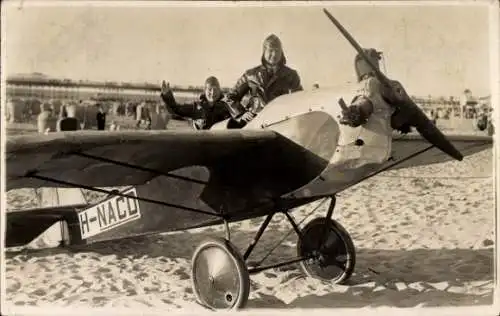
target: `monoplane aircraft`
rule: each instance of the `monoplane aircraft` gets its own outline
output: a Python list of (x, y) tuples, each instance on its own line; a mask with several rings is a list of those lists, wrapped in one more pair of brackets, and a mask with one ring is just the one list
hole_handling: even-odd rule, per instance
[[(63, 245), (89, 244), (101, 241), (225, 224), (225, 237), (215, 237), (202, 242), (192, 256), (192, 278), (195, 295), (200, 303), (212, 309), (243, 308), (248, 299), (250, 288), (249, 275), (271, 268), (299, 262), (308, 276), (337, 284), (346, 281), (353, 274), (356, 258), (354, 243), (348, 233), (339, 222), (331, 218), (338, 193), (383, 171), (442, 162), (453, 159), (461, 161), (463, 157), (491, 147), (493, 138), (486, 136), (445, 136), (408, 96), (400, 84), (386, 77), (373, 66), (378, 78), (400, 99), (394, 114), (395, 122), (410, 124), (416, 131), (404, 135), (394, 130), (391, 153), (383, 162), (374, 162), (375, 153), (386, 148), (360, 126), (355, 128), (338, 123), (346, 100), (351, 100), (354, 92), (323, 89), (297, 92), (281, 96), (270, 103), (251, 121), (241, 129), (226, 129), (228, 122), (221, 122), (211, 131), (119, 131), (113, 132), (81, 131), (10, 137), (6, 145), (6, 189), (51, 187), (60, 188), (79, 188), (109, 194), (100, 202), (92, 205), (86, 203), (8, 212), (6, 246), (25, 245), (53, 225), (62, 225), (61, 241)], [(270, 265), (248, 265), (248, 258), (273, 217), (277, 213), (283, 213), (297, 234), (297, 258)], [(257, 217), (266, 217), (247, 251), (241, 253), (231, 242), (230, 223)], [(317, 217), (301, 228), (290, 214), (294, 209), (321, 199), (331, 199), (325, 217)], [(331, 14), (325, 10), (326, 14), (362, 57), (370, 63), (363, 50)], [(119, 192), (105, 189), (110, 187), (127, 187)]]

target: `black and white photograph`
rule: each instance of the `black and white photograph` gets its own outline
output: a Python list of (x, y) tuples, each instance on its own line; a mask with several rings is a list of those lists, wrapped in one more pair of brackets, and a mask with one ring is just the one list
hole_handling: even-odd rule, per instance
[(11, 0), (2, 2), (2, 98), (2, 235), (2, 315), (85, 313), (139, 314), (224, 311), (257, 312), (322, 310), (329, 313), (371, 311), (416, 311), (495, 314), (497, 279), (496, 249), (497, 241), (495, 145), (499, 96), (499, 1), (330, 1), (318, 2), (296, 1), (59, 1)]

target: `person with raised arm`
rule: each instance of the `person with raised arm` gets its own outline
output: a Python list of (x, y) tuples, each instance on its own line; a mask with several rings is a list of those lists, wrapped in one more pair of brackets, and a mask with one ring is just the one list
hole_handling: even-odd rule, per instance
[(164, 81), (162, 82), (161, 91), (161, 97), (166, 106), (167, 110), (172, 114), (174, 114), (183, 118), (192, 120), (193, 127), (198, 130), (206, 130), (211, 128), (215, 124), (231, 117), (227, 105), (223, 99), (223, 94), (218, 79), (212, 75), (206, 79), (203, 92), (196, 101), (184, 104), (178, 104), (176, 101), (169, 84)]

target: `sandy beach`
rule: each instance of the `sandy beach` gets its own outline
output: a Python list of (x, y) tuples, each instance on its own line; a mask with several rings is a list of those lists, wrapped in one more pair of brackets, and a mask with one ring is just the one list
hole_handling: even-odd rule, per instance
[[(494, 212), (492, 150), (487, 150), (466, 158), (461, 162), (451, 162), (385, 173), (339, 194), (334, 216), (350, 233), (357, 249), (357, 267), (348, 285), (332, 285), (306, 277), (297, 265), (266, 271), (253, 276), (248, 308), (416, 307), (489, 305), (493, 303), (493, 270)], [(204, 309), (196, 304), (190, 281), (190, 260), (195, 247), (207, 236), (223, 236), (223, 228), (216, 226), (197, 230), (102, 243), (73, 249), (53, 249), (37, 251), (6, 252), (6, 301), (9, 306), (66, 307), (152, 307), (164, 310)], [(288, 222), (276, 216), (249, 260), (258, 260), (290, 230)], [(260, 218), (232, 224), (232, 241), (243, 251), (253, 237), (263, 219)], [(267, 259), (265, 263), (295, 256), (296, 235), (292, 233)], [(7, 194), (9, 208), (25, 208), (33, 205), (34, 200), (27, 190), (16, 190)], [(292, 214), (297, 221), (305, 220), (304, 224), (316, 216), (323, 216), (327, 203), (311, 214), (315, 204), (295, 210)]]

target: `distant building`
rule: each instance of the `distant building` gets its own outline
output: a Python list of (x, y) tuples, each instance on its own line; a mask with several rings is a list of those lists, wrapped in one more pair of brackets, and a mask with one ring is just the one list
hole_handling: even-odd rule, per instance
[[(152, 84), (138, 84), (107, 82), (75, 81), (67, 79), (60, 80), (50, 78), (41, 74), (33, 74), (25, 76), (12, 76), (7, 78), (6, 83), (6, 93), (8, 98), (28, 98), (47, 99), (70, 100), (101, 99), (119, 100), (123, 101), (127, 100), (146, 101), (158, 101), (159, 97), (160, 87)], [(188, 98), (193, 98), (199, 91), (190, 91), (186, 89), (174, 89), (173, 89), (176, 96)]]

